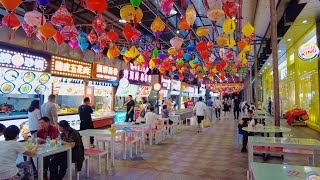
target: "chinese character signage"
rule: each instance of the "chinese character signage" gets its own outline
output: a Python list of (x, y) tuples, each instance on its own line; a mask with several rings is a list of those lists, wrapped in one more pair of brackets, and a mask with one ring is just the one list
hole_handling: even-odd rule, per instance
[(171, 80), (169, 79), (165, 79), (162, 75), (161, 77), (161, 87), (164, 89), (170, 90)]
[(93, 65), (93, 73), (92, 78), (95, 79), (105, 80), (118, 81), (119, 77), (119, 69), (115, 67), (105, 65), (94, 62)]
[(130, 69), (134, 71), (142, 72), (143, 73), (147, 73), (149, 70), (148, 66), (147, 68), (135, 65), (131, 63), (130, 64)]
[(45, 71), (47, 68), (47, 61), (42, 57), (35, 56), (11, 51), (2, 49), (0, 49), (0, 66), (3, 67), (13, 68), (20, 69), (35, 71)]
[(91, 78), (91, 64), (86, 62), (83, 62), (65, 58), (53, 56), (52, 58), (51, 65), (51, 73), (57, 75), (72, 77), (83, 78)]
[(129, 80), (130, 81), (140, 82), (145, 83), (151, 83), (151, 75), (149, 75), (145, 73), (142, 72), (129, 70), (125, 69), (124, 71), (123, 69), (123, 78), (125, 78)]

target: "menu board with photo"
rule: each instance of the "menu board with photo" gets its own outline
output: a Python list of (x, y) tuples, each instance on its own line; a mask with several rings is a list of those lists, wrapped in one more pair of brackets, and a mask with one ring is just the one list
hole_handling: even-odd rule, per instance
[(66, 95), (79, 96), (83, 96), (85, 93), (85, 84), (83, 80), (69, 78), (53, 77), (53, 94), (58, 95)]
[(152, 88), (151, 86), (146, 86), (140, 85), (138, 91), (137, 90), (137, 95), (135, 96), (144, 97), (148, 97), (150, 95)]
[(117, 96), (125, 97), (129, 95), (136, 96), (139, 86), (140, 85), (133, 84), (129, 84), (128, 87), (123, 87), (119, 86), (117, 90), (116, 95)]

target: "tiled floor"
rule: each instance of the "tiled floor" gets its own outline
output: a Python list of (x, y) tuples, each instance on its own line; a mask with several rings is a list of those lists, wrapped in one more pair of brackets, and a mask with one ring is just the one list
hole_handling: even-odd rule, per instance
[[(103, 180), (108, 179), (128, 179), (133, 180), (137, 179), (156, 180), (191, 180), (195, 179), (225, 180), (245, 180), (247, 168), (247, 154), (240, 153), (240, 149), (235, 149), (235, 137), (237, 126), (237, 121), (230, 119), (226, 121), (223, 117), (220, 121), (214, 120), (213, 127), (205, 129), (202, 133), (196, 133), (195, 126), (187, 126), (180, 132), (173, 137), (164, 141), (160, 144), (151, 146), (147, 145), (145, 150), (141, 155), (137, 156), (131, 160), (121, 160), (117, 159), (114, 167), (109, 167), (107, 174), (97, 175), (97, 169), (95, 161), (91, 159), (90, 179), (99, 179)], [(289, 133), (297, 137), (307, 137), (320, 139), (319, 133), (308, 128), (304, 127), (296, 127)], [(268, 162), (279, 163), (287, 163), (299, 165), (308, 165), (308, 161), (306, 157), (297, 157), (287, 156), (284, 160), (274, 159), (269, 160)], [(255, 161), (262, 161), (261, 157), (255, 157)], [(81, 176), (83, 180), (86, 173), (82, 172)], [(116, 157), (120, 157), (119, 153)], [(285, 122), (283, 119), (283, 126)]]

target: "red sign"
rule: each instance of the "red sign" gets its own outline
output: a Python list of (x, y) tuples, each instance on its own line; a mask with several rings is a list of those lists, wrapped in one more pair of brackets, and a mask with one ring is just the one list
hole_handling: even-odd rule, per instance
[(54, 56), (52, 57), (51, 66), (51, 74), (59, 75), (64, 76), (70, 77), (85, 78), (90, 78), (91, 76), (91, 65), (90, 63), (78, 61), (61, 57)]
[(94, 62), (93, 65), (93, 73), (92, 77), (93, 79), (108, 80), (118, 81), (119, 77), (119, 69), (115, 67), (105, 65)]

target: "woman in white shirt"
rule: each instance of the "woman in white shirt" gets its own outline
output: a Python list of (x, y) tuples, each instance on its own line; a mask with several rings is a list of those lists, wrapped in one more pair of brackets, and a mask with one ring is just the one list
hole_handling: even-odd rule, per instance
[(12, 179), (16, 180), (25, 179), (33, 180), (34, 178), (34, 172), (32, 166), (30, 162), (23, 162), (19, 164), (16, 165), (16, 161), (18, 154), (22, 154), (26, 156), (34, 156), (39, 146), (37, 143), (32, 150), (27, 150), (20, 142), (16, 142), (19, 137), (20, 130), (17, 126), (13, 125), (10, 126), (5, 129), (4, 133), (5, 141), (0, 141), (0, 160), (1, 164), (0, 169), (0, 179)]
[(152, 105), (150, 108), (150, 111), (147, 112), (145, 116), (145, 119), (147, 124), (151, 124), (151, 127), (154, 129), (156, 126), (156, 120), (158, 119), (158, 115), (153, 112), (154, 111), (154, 107)]
[(35, 133), (36, 132), (40, 129), (39, 123), (39, 119), (41, 119), (40, 106), (40, 101), (38, 100), (33, 100), (30, 105), (28, 109), (28, 120), (29, 130), (31, 134)]

